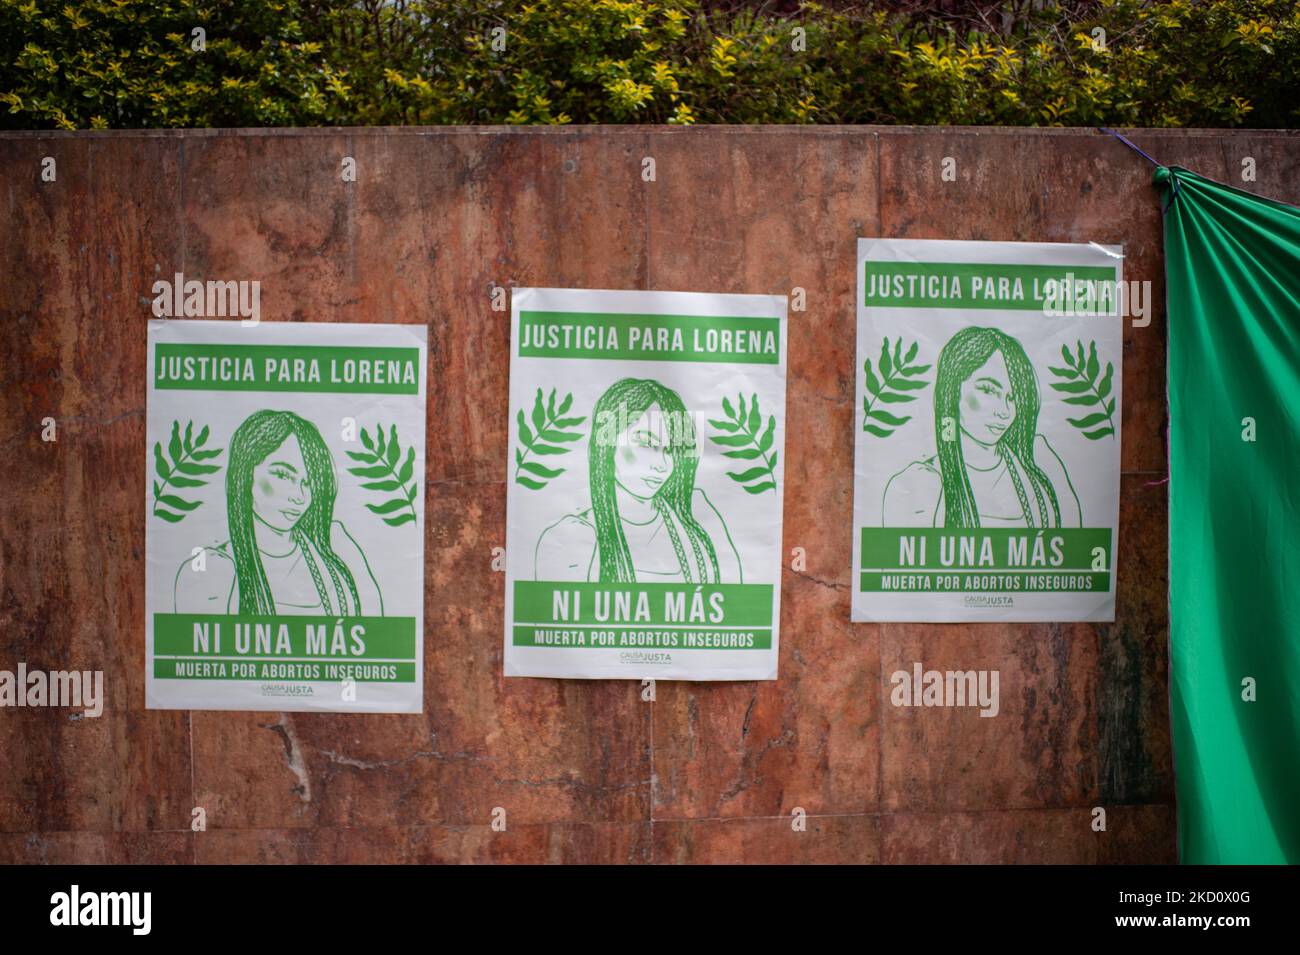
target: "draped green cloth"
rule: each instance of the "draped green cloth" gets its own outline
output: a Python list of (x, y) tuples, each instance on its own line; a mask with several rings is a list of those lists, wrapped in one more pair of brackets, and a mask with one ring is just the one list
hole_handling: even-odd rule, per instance
[(1167, 205), (1164, 220), (1169, 331), (1171, 704), (1181, 857), (1184, 863), (1300, 863), (1300, 209), (1213, 182), (1177, 166), (1155, 172)]

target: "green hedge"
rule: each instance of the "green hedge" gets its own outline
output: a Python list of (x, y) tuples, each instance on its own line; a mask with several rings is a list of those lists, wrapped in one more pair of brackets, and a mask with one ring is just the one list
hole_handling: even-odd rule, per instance
[[(9, 128), (152, 127), (528, 123), (850, 123), (1293, 127), (1300, 118), (1300, 6), (1292, 0), (1181, 0), (1171, 3), (1107, 0), (1074, 6), (1070, 15), (1029, 2), (1006, 3), (1006, 29), (958, 30), (952, 20), (899, 11), (827, 9), (809, 2), (787, 16), (705, 9), (698, 0), (566, 0), (437, 2), (304, 0), (252, 3), (215, 0), (0, 0), (0, 123)], [(195, 27), (205, 31), (204, 49), (196, 50)]]

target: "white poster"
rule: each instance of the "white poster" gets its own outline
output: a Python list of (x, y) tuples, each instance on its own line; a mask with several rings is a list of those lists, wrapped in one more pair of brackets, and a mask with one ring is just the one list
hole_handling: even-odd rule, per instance
[(147, 704), (148, 708), (421, 713), (423, 677), (423, 573), (426, 370), (427, 329), (412, 325), (330, 324), (173, 320), (149, 323), (146, 470), (146, 604)]
[(777, 677), (785, 420), (786, 306), (785, 296), (541, 289), (518, 289), (513, 293), (507, 516), (507, 569), (504, 672), (506, 676), (707, 680), (765, 680)]
[(859, 239), (857, 271), (857, 376), (852, 619), (858, 621), (1113, 621), (1120, 472), (1120, 426), (1122, 403), (1122, 249), (1078, 244)]

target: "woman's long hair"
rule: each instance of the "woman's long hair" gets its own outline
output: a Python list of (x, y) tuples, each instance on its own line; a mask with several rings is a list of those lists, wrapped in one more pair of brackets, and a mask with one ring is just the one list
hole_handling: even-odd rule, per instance
[[(260, 410), (247, 418), (235, 432), (229, 443), (226, 489), (231, 555), (236, 567), (239, 614), (275, 615), (275, 605), (256, 542), (252, 490), (254, 466), (263, 461), (292, 434), (298, 438), (313, 498), (291, 532), (311, 573), (325, 615), (360, 613), (360, 603), (354, 579), (344, 563), (331, 548), (330, 537), (337, 486), (333, 458), (314, 424), (289, 411)], [(329, 577), (330, 587), (326, 587), (317, 558)]]
[[(934, 414), (937, 442), (937, 453), (944, 497), (944, 519), (946, 527), (971, 528), (980, 526), (978, 507), (969, 481), (959, 433), (953, 440), (943, 440), (945, 419), (959, 424), (961, 385), (996, 352), (1001, 352), (1006, 364), (1017, 412), (1014, 420), (997, 443), (996, 452), (1004, 461), (1029, 525), (1060, 526), (1060, 508), (1052, 483), (1035, 462), (1033, 450), (1041, 401), (1036, 374), (1019, 342), (997, 329), (971, 326), (958, 332), (945, 345), (938, 360), (934, 398)], [(1032, 492), (1037, 509), (1031, 508), (1028, 494)], [(1022, 470), (1030, 486), (1027, 493)]]
[(626, 378), (614, 383), (598, 400), (593, 411), (593, 428), (589, 446), (589, 482), (599, 553), (601, 583), (635, 583), (635, 570), (618, 510), (615, 475), (615, 454), (623, 431), (638, 420), (652, 405), (659, 405), (669, 438), (668, 452), (675, 464), (671, 475), (654, 496), (653, 505), (662, 517), (686, 582), (715, 583), (719, 580), (718, 561), (712, 542), (693, 516), (692, 503), (699, 457), (694, 426), (679, 395), (655, 380)]

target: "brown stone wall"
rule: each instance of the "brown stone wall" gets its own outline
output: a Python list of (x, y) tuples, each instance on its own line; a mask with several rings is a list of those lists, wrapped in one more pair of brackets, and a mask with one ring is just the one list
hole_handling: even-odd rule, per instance
[[(1167, 696), (1165, 332), (1160, 218), (1149, 165), (1114, 139), (1089, 130), (593, 127), (561, 130), (439, 129), (0, 134), (0, 377), (0, 668), (103, 669), (107, 702), (101, 719), (79, 719), (65, 710), (0, 710), (0, 862), (741, 861), (780, 862), (1173, 862), (1176, 852)], [(428, 421), (425, 714), (384, 716), (145, 711), (144, 707), (145, 331), (153, 280), (173, 274), (261, 280), (264, 321), (427, 322), (432, 366)], [(785, 574), (779, 682), (658, 685), (656, 703), (642, 703), (635, 682), (502, 679), (502, 575), (491, 571), (491, 549), (504, 541), (509, 316), (489, 309), (492, 284), (808, 294), (808, 310), (790, 319), (785, 549), (806, 548), (807, 572)], [(855, 238), (870, 236), (1123, 243), (1127, 277), (1152, 281), (1158, 303), (1151, 326), (1126, 330), (1118, 615), (1115, 625), (850, 625)], [(1300, 201), (1300, 139), (1287, 133), (1142, 132), (1134, 138), (1158, 158), (1240, 186), (1240, 157), (1255, 156), (1259, 180), (1243, 187), (1290, 202)], [(1003, 715), (983, 720), (970, 710), (899, 710), (887, 704), (887, 674), (916, 660), (937, 668), (999, 668)], [(357, 158), (359, 181), (340, 182), (341, 157)], [(40, 182), (41, 157), (57, 158), (57, 183)], [(1090, 830), (1092, 806), (1108, 808), (1108, 832)], [(942, 157), (956, 158), (959, 182), (940, 181)], [(58, 419), (58, 442), (39, 440), (43, 417)], [(207, 809), (208, 832), (189, 831), (194, 806)], [(656, 158), (657, 182), (641, 181), (641, 157)], [(791, 832), (793, 808), (808, 812), (807, 832)], [(506, 833), (489, 827), (496, 806), (508, 810)]]

